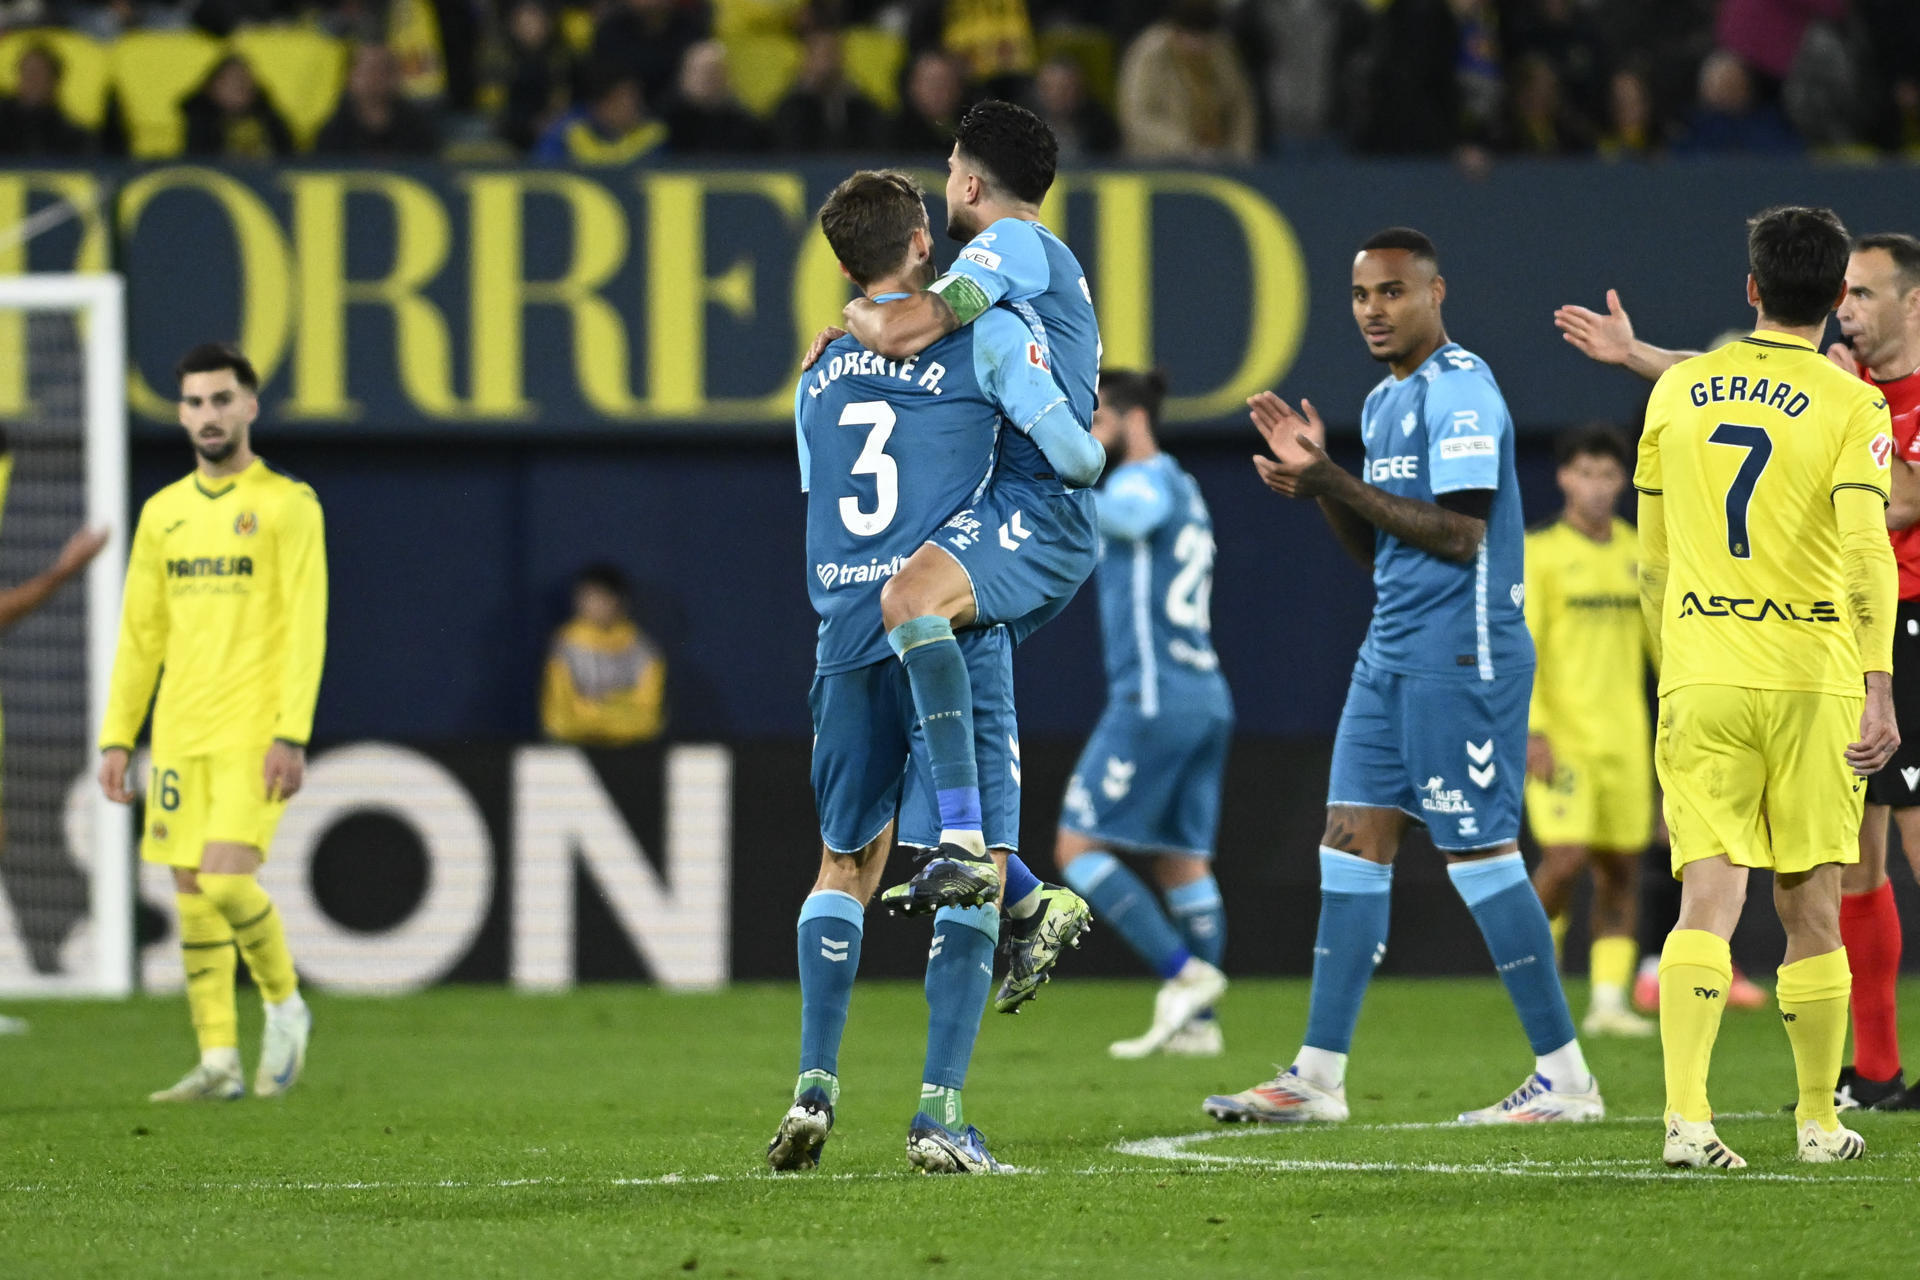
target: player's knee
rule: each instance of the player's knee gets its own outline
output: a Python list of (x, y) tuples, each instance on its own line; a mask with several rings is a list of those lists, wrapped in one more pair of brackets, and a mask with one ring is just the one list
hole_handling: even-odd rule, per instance
[(884, 584), (881, 591), (881, 607), (885, 624), (890, 630), (916, 617), (926, 616), (930, 611), (929, 606), (931, 595), (921, 580), (922, 576), (911, 562)]

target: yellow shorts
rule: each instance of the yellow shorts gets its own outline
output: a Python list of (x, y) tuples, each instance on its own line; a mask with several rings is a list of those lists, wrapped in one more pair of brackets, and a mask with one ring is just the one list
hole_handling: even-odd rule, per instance
[(242, 750), (168, 759), (155, 755), (148, 781), (141, 853), (144, 860), (191, 869), (199, 868), (206, 844), (233, 843), (254, 846), (264, 859), (287, 802), (267, 800), (263, 770), (266, 750)]
[(1527, 815), (1535, 841), (1542, 846), (1580, 846), (1599, 851), (1637, 854), (1646, 848), (1652, 837), (1654, 803), (1651, 753), (1627, 757), (1557, 757), (1553, 781), (1544, 783), (1530, 776), (1526, 784)]
[(1677, 878), (1687, 863), (1724, 854), (1737, 865), (1797, 874), (1826, 863), (1857, 863), (1865, 785), (1844, 760), (1846, 747), (1857, 739), (1864, 698), (1802, 691), (1759, 690), (1717, 685), (1693, 685), (1674, 690), (1661, 699), (1655, 754)]

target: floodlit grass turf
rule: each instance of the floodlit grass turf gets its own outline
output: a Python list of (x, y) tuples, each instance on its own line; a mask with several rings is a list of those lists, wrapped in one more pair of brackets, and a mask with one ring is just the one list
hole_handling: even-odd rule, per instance
[[(907, 1171), (902, 1140), (917, 1094), (925, 1008), (913, 985), (868, 985), (857, 992), (842, 1068), (845, 1092), (822, 1170), (772, 1178), (761, 1158), (791, 1086), (798, 1010), (794, 988), (750, 986), (708, 997), (604, 987), (555, 998), (459, 989), (394, 1001), (315, 998), (317, 1028), (308, 1078), (287, 1100), (179, 1107), (146, 1104), (145, 1092), (171, 1083), (193, 1059), (180, 1000), (25, 1006), (32, 1034), (0, 1041), (0, 1276), (35, 1276), (793, 1276), (1452, 1276), (1915, 1276), (1920, 1263), (1920, 1114), (1859, 1118), (1870, 1157), (1828, 1169), (1798, 1165), (1786, 1116), (1724, 1120), (1719, 1132), (1754, 1165), (1746, 1174), (1664, 1173), (1655, 1123), (1488, 1130), (1366, 1127), (1438, 1120), (1497, 1099), (1523, 1078), (1530, 1059), (1495, 982), (1382, 980), (1370, 994), (1350, 1084), (1354, 1125), (1312, 1132), (1231, 1129), (1186, 1151), (1235, 1161), (1198, 1163), (1119, 1153), (1114, 1144), (1215, 1128), (1197, 1109), (1205, 1093), (1245, 1088), (1292, 1051), (1304, 1020), (1305, 983), (1241, 981), (1224, 1006), (1229, 1055), (1217, 1061), (1110, 1062), (1104, 1045), (1145, 1026), (1149, 985), (1057, 982), (1020, 1017), (990, 1014), (968, 1090), (969, 1116), (1025, 1177), (935, 1180)], [(1774, 1013), (1729, 1011), (1719, 1040), (1714, 1095), (1723, 1113), (1768, 1111), (1793, 1095), (1789, 1050)], [(1600, 1041), (1588, 1048), (1616, 1117), (1656, 1115), (1662, 1091), (1657, 1042)], [(242, 1028), (250, 1070), (259, 1014), (249, 1007)], [(1920, 1010), (1920, 983), (1907, 983), (1906, 1007)]]

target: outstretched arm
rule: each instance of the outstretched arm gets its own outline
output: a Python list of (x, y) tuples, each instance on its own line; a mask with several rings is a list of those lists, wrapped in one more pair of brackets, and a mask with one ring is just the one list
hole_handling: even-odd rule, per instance
[(72, 534), (54, 563), (41, 573), (17, 586), (0, 592), (0, 631), (6, 630), (37, 610), (65, 583), (83, 571), (107, 542), (107, 530), (83, 528)]
[(1630, 319), (1621, 304), (1616, 290), (1609, 289), (1606, 296), (1608, 312), (1604, 315), (1574, 304), (1563, 305), (1554, 313), (1554, 323), (1568, 342), (1590, 358), (1602, 363), (1622, 366), (1650, 381), (1655, 380), (1670, 367), (1699, 353), (1658, 348), (1635, 337)]
[(924, 350), (942, 337), (959, 329), (964, 322), (940, 294), (922, 290), (908, 297), (881, 305), (863, 297), (850, 301), (844, 311), (847, 331), (867, 349), (888, 359), (903, 360)]

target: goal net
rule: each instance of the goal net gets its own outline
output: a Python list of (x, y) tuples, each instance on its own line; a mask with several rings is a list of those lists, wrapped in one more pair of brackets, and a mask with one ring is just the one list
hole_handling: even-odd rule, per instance
[(110, 527), (114, 536), (83, 578), (65, 585), (44, 606), (0, 635), (0, 801), (4, 814), (4, 844), (0, 846), (0, 997), (57, 994), (124, 994), (132, 989), (134, 924), (130, 814), (104, 800), (95, 784), (93, 739), (102, 717), (116, 638), (120, 591), (127, 546), (125, 336), (122, 281), (117, 275), (45, 275), (0, 277), (0, 420), (12, 465), (0, 511), (0, 592), (47, 569), (68, 537), (83, 523)]

